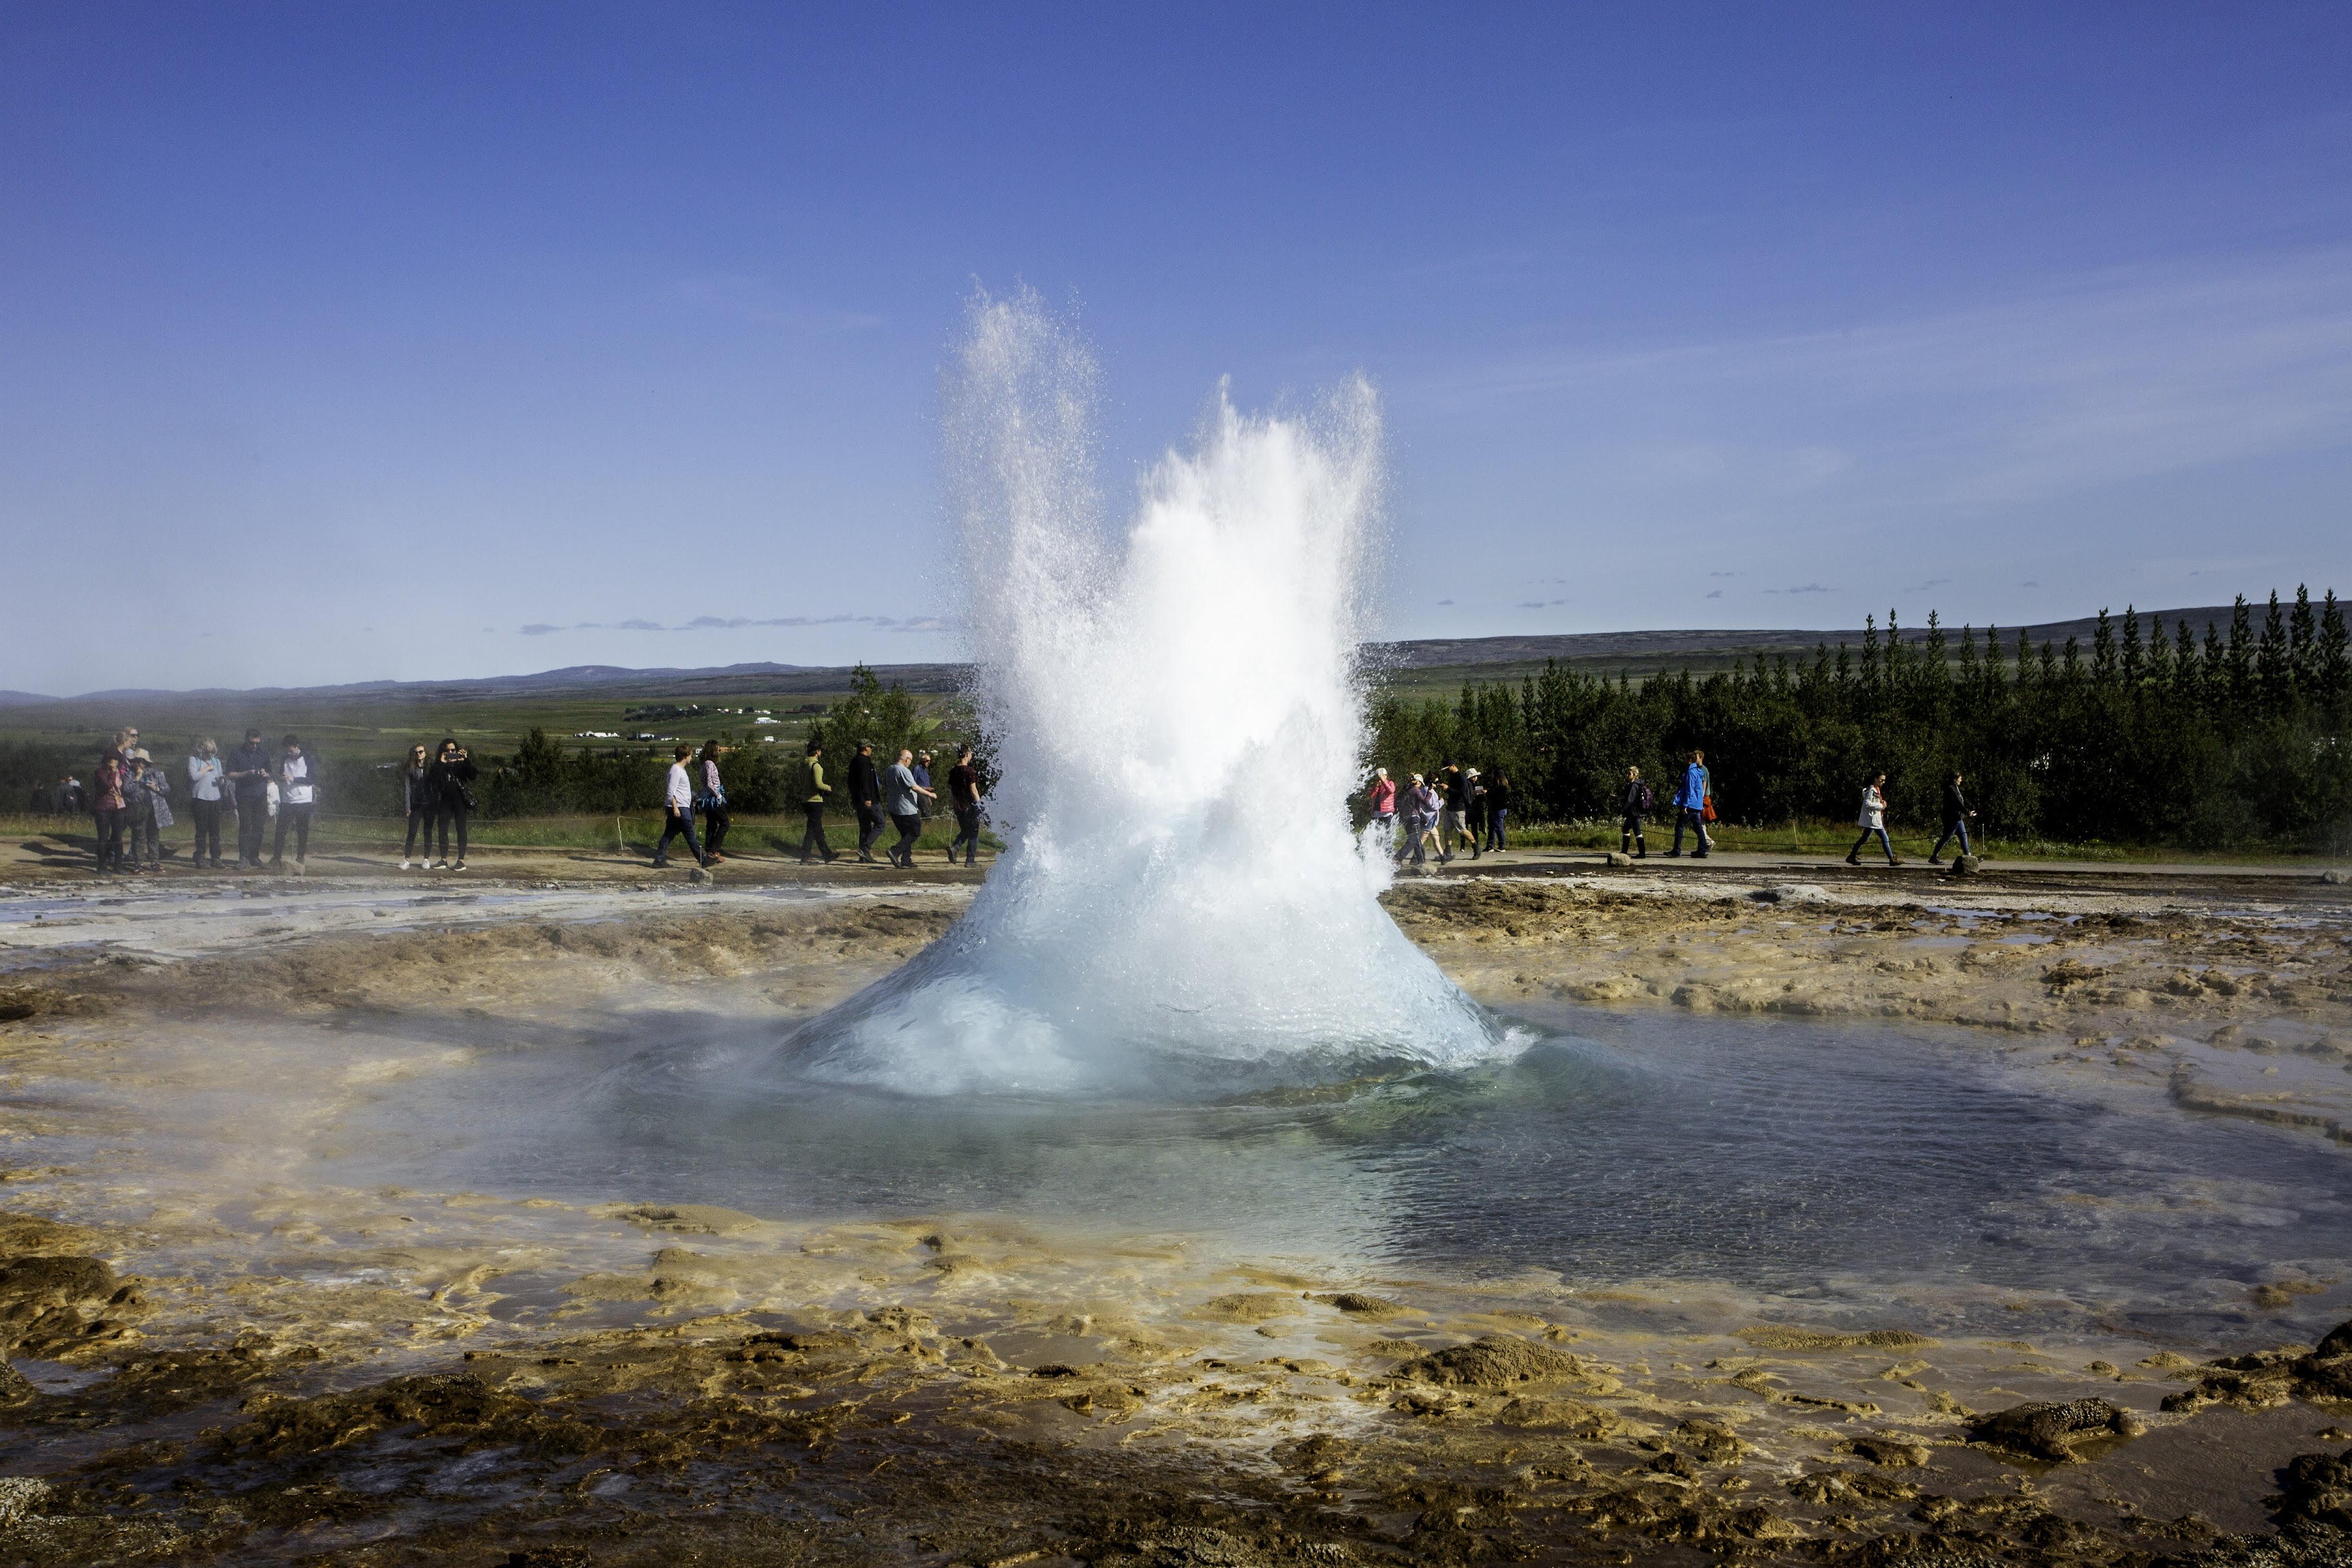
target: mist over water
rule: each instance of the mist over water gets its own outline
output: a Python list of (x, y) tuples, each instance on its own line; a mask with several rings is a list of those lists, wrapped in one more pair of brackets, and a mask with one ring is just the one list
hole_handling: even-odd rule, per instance
[(1171, 451), (1143, 479), (1131, 517), (1114, 522), (1095, 476), (1096, 370), (1081, 342), (1026, 296), (973, 302), (968, 336), (947, 378), (945, 435), (980, 710), (1001, 773), (990, 808), (1009, 846), (961, 922), (898, 973), (799, 1031), (786, 1055), (801, 1076), (914, 1093), (1234, 1093), (1389, 1069), (1465, 1065), (1501, 1049), (1503, 1032), (1403, 937), (1375, 900), (1391, 877), (1386, 855), (1356, 840), (1346, 813), (1363, 735), (1359, 658), (1379, 542), (1381, 426), (1374, 391), (1359, 377), (1297, 416), (1244, 416), (1218, 392), (1188, 451)]

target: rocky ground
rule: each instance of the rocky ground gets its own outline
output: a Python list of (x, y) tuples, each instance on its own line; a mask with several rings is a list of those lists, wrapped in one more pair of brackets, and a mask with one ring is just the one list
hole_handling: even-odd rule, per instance
[[(389, 1028), (436, 1018), (509, 1021), (689, 989), (700, 1004), (813, 1012), (897, 964), (953, 920), (966, 893), (951, 886), (798, 901), (727, 890), (617, 895), (492, 884), (473, 903), (274, 893), (196, 912), (142, 904), (54, 907), (0, 929), (0, 1334), (13, 1343), (0, 1412), (0, 1563), (1230, 1564), (1379, 1562), (2335, 1563), (2352, 1561), (2352, 1332), (2294, 1336), (2283, 1319), (2352, 1294), (2307, 1272), (2255, 1289), (2231, 1342), (2189, 1355), (2097, 1325), (2040, 1340), (1938, 1340), (1901, 1321), (1805, 1322), (1738, 1299), (1350, 1275), (1219, 1254), (1175, 1238), (1080, 1236), (987, 1215), (797, 1224), (699, 1205), (577, 1205), (468, 1192), (247, 1185), (234, 1203), (140, 1194), (141, 1105), (204, 1089), (207, 1069), (148, 1042), (197, 1015)], [(2053, 1071), (2163, 1088), (2181, 1114), (2250, 1117), (2342, 1143), (2352, 1030), (2352, 925), (2333, 892), (1949, 886), (1597, 871), (1416, 883), (1390, 896), (1402, 927), (1486, 1002), (1882, 1017), (1970, 1026), (1990, 1050), (2033, 1055)], [(62, 1094), (67, 1080), (106, 1084), (104, 1100)]]

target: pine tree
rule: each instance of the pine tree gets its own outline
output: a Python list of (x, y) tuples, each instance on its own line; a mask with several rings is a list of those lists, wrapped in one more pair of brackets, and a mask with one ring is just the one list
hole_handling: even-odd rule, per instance
[[(2116, 681), (2117, 665), (2114, 631), (2108, 611), (2103, 606), (2096, 616), (2091, 669), (2093, 683), (2103, 689), (2111, 689)], [(2074, 643), (2069, 638), (2069, 648)]]
[(2347, 632), (2345, 615), (2331, 588), (2326, 593), (2317, 638), (2316, 685), (2322, 700), (2339, 716), (2348, 690), (2352, 690), (2352, 647), (2347, 647)]
[(2317, 630), (2306, 584), (2299, 584), (2289, 621), (2290, 665), (2294, 685), (2299, 694), (2307, 694), (2316, 690), (2318, 660)]
[(2285, 622), (2276, 590), (2272, 590), (2259, 646), (2258, 683), (2263, 708), (2273, 713), (2282, 712), (2291, 704), (2293, 689), (2291, 655)]
[(2253, 647), (2251, 610), (2243, 595), (2235, 596), (2227, 647), (2228, 683), (2228, 700), (2242, 711), (2251, 705), (2254, 693), (2252, 664)]
[(2172, 684), (2172, 665), (2171, 644), (2160, 616), (2152, 617), (2147, 656), (2147, 685), (2152, 689), (2162, 691)]
[(2144, 676), (2144, 667), (2141, 631), (2135, 606), (2128, 604), (2124, 622), (2121, 657), (2122, 677), (2126, 687), (2137, 690)]
[(2030, 689), (2032, 682), (2033, 654), (2026, 630), (2021, 626), (2018, 632), (2015, 647), (2013, 689), (2021, 694)]
[[(2232, 684), (2236, 673), (2215, 623), (2209, 621), (2206, 630), (2200, 672), (2200, 689), (2206, 704), (2217, 706), (2226, 701), (2235, 702), (2235, 695)], [(2242, 614), (2242, 598), (2239, 603)]]
[(2083, 667), (2077, 636), (2070, 635), (2063, 646), (2062, 662), (2064, 683), (2070, 688), (2079, 686), (2083, 678)]

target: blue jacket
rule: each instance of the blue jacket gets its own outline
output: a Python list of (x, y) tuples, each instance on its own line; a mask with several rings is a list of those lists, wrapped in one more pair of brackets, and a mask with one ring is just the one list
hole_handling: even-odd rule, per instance
[(1684, 781), (1675, 798), (1675, 806), (1695, 810), (1702, 809), (1710, 790), (1710, 780), (1707, 769), (1701, 764), (1692, 763), (1687, 766)]

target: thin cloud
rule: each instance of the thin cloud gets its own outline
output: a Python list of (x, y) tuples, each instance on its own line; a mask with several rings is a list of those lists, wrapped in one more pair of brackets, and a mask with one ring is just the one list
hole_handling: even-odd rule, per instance
[(1556, 599), (1549, 601), (1522, 601), (1517, 607), (1532, 609), (1539, 609), (1560, 606), (1565, 604), (1565, 599)]
[(1913, 593), (1924, 592), (1937, 587), (1949, 584), (1954, 580), (1948, 578), (1936, 578), (1910, 587), (1904, 591)]
[(1817, 583), (1811, 583), (1800, 586), (1763, 590), (1768, 594), (1780, 595), (1799, 595), (1829, 593), (1832, 591)]
[(703, 616), (673, 626), (638, 617), (612, 623), (583, 622), (562, 625), (530, 622), (517, 628), (522, 636), (537, 637), (567, 632), (600, 630), (670, 633), (751, 628), (784, 628), (842, 625), (864, 625), (901, 632), (929, 632), (946, 629), (950, 622), (932, 616), (907, 618), (868, 615), (839, 614), (826, 616), (728, 617)]
[(1710, 591), (1704, 596), (1708, 599), (1720, 599), (1723, 595), (1723, 591), (1719, 589)]

